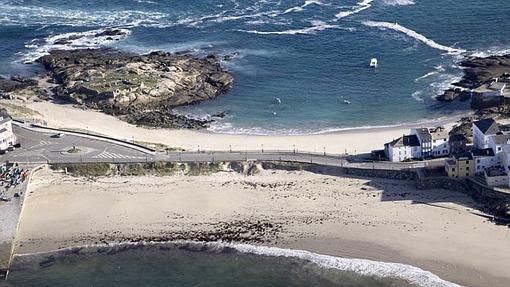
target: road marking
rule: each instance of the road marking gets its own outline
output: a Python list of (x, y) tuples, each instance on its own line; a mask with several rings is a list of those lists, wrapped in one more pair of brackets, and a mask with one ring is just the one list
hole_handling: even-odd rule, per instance
[(56, 142), (46, 141), (40, 141), (39, 144), (37, 144), (28, 148), (29, 149), (43, 148), (42, 147), (58, 144)]
[(128, 159), (144, 159), (145, 157), (136, 156), (132, 156), (120, 154), (109, 152), (105, 150), (101, 153), (98, 155), (92, 157), (94, 158), (111, 159), (115, 158)]

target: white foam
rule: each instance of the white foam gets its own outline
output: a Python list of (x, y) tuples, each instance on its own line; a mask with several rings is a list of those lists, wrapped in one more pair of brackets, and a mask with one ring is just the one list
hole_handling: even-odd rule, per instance
[(415, 3), (414, 1), (410, 0), (383, 0), (383, 2), (385, 5), (394, 6), (399, 6), (414, 5)]
[[(343, 271), (354, 272), (366, 276), (372, 276), (382, 278), (397, 278), (422, 287), (461, 287), (460, 285), (446, 281), (431, 272), (409, 265), (397, 263), (390, 263), (361, 259), (342, 258), (319, 254), (301, 250), (284, 249), (275, 247), (269, 247), (235, 243), (213, 242), (175, 241), (171, 242), (152, 242), (120, 243), (89, 245), (65, 248), (49, 252), (38, 252), (27, 254), (16, 254), (14, 258), (20, 258), (51, 254), (57, 252), (65, 252), (72, 251), (76, 248), (91, 248), (93, 253), (95, 248), (110, 248), (130, 246), (143, 246), (164, 245), (172, 244), (178, 247), (187, 247), (193, 250), (202, 250), (205, 246), (209, 252), (221, 253), (227, 248), (233, 249), (240, 253), (264, 256), (294, 258), (313, 263), (324, 268), (335, 269)], [(87, 253), (87, 250), (80, 250), (80, 252)]]
[(469, 56), (473, 57), (486, 58), (492, 56), (498, 56), (510, 54), (510, 48), (505, 48), (494, 47), (481, 51), (475, 51), (471, 53), (470, 54)]
[(231, 248), (243, 253), (265, 256), (292, 258), (296, 258), (317, 264), (322, 267), (354, 272), (367, 276), (398, 278), (403, 279), (411, 283), (424, 287), (458, 287), (461, 286), (444, 280), (432, 273), (410, 265), (395, 263), (389, 263), (360, 259), (350, 259), (318, 254), (301, 250), (294, 250), (271, 247), (258, 246), (245, 244), (219, 243), (205, 243), (209, 248), (218, 249)]
[(374, 1), (372, 0), (361, 0), (363, 1), (356, 3), (358, 4), (351, 9), (352, 10), (346, 11), (342, 11), (338, 13), (337, 13), (335, 17), (338, 19), (341, 19), (349, 16), (355, 14), (359, 13), (371, 7), (372, 5), (370, 4)]
[[(37, 40), (33, 40), (25, 44), (25, 47), (29, 49), (29, 51), (22, 54), (22, 62), (29, 63), (33, 62), (39, 58), (48, 54), (52, 50), (60, 49), (61, 50), (68, 50), (88, 48), (98, 48), (107, 46), (125, 38), (132, 32), (127, 29), (119, 29), (124, 33), (123, 35), (107, 36), (96, 36), (97, 34), (105, 31), (105, 29), (97, 29), (99, 30), (94, 30), (82, 32), (60, 34), (47, 37), (42, 43), (38, 43)], [(60, 43), (58, 42), (66, 39), (66, 43)]]
[(423, 92), (419, 91), (414, 92), (412, 95), (411, 94), (412, 98), (413, 98), (417, 101), (422, 102), (424, 102), (424, 99), (422, 98), (423, 94)]
[(339, 26), (335, 25), (328, 24), (322, 21), (312, 21), (312, 26), (304, 28), (296, 29), (292, 29), (281, 31), (269, 31), (247, 30), (237, 30), (237, 31), (256, 34), (267, 35), (287, 35), (308, 34), (314, 34), (319, 31), (322, 31), (328, 29), (332, 29), (339, 28)]
[(370, 27), (375, 27), (383, 29), (388, 29), (403, 33), (431, 47), (437, 49), (445, 51), (451, 54), (458, 54), (465, 53), (467, 50), (456, 48), (450, 47), (439, 44), (432, 40), (417, 32), (400, 25), (397, 23), (382, 22), (370, 21), (364, 21), (363, 24)]
[(0, 25), (19, 25), (23, 26), (30, 25), (59, 25), (89, 27), (108, 26), (125, 27), (142, 26), (155, 27), (176, 25), (175, 23), (169, 20), (169, 15), (161, 12), (149, 12), (133, 10), (111, 11), (89, 11), (77, 9), (57, 9), (45, 7), (12, 5), (0, 3)]

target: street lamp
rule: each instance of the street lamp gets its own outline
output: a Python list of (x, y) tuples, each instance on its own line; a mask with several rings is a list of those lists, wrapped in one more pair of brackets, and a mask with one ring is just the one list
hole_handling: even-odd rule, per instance
[(198, 153), (200, 153), (200, 145), (198, 145), (197, 148)]
[(265, 145), (261, 144), (261, 150), (263, 154), (264, 152), (264, 146)]
[(296, 148), (294, 143), (293, 146), (293, 153), (296, 153)]
[(229, 152), (232, 153), (232, 148), (230, 144), (229, 147)]
[(327, 148), (323, 147), (323, 153), (325, 157), (326, 155), (326, 149)]

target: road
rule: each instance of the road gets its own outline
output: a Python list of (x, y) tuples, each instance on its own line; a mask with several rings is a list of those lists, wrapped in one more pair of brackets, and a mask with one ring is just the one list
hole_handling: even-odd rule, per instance
[[(23, 163), (126, 163), (162, 161), (175, 162), (204, 162), (227, 161), (284, 161), (319, 164), (333, 166), (354, 167), (372, 169), (387, 169), (396, 170), (420, 168), (427, 166), (444, 166), (444, 160), (438, 160), (422, 162), (406, 163), (377, 162), (362, 162), (354, 157), (313, 153), (286, 151), (234, 151), (230, 152), (198, 151), (191, 151), (171, 153), (154, 153), (142, 150), (125, 142), (116, 142), (80, 135), (67, 134), (61, 138), (54, 137), (55, 132), (44, 132), (32, 130), (19, 126), (14, 126), (14, 130), (23, 148), (21, 148), (0, 156), (1, 161), (8, 160)], [(68, 153), (74, 146), (81, 151), (78, 153)]]

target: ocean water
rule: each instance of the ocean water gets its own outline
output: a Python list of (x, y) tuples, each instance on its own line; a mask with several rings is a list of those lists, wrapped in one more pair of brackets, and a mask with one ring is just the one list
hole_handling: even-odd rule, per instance
[[(27, 74), (39, 71), (40, 66), (23, 64), (54, 48), (96, 47), (104, 45), (141, 53), (155, 50), (178, 51), (186, 50), (199, 55), (214, 53), (222, 55), (233, 54), (234, 58), (223, 63), (235, 76), (235, 87), (225, 96), (192, 107), (182, 108), (178, 112), (200, 117), (223, 111), (228, 116), (212, 126), (211, 131), (228, 133), (285, 134), (317, 133), (356, 127), (381, 126), (423, 121), (468, 113), (468, 103), (439, 104), (432, 98), (463, 75), (456, 63), (470, 55), (487, 55), (510, 52), (510, 2), (506, 0), (233, 0), (114, 0), (110, 1), (74, 0), (0, 0), (0, 74)], [(93, 31), (112, 27), (128, 29), (130, 35), (117, 40), (93, 39)], [(65, 33), (82, 33), (87, 36), (67, 46), (53, 45)], [(378, 57), (380, 66), (375, 70), (368, 67), (371, 57)]]
[(430, 273), (408, 265), (385, 263), (363, 260), (337, 258), (301, 251), (243, 245), (216, 243), (169, 243), (153, 245), (127, 245), (99, 248), (95, 247), (70, 249), (60, 252), (19, 257), (15, 260), (7, 281), (8, 287), (33, 287), (118, 286), (126, 287), (137, 286), (164, 287), (203, 286), (250, 286), (259, 287), (268, 286), (304, 287), (310, 286), (333, 287), (400, 287), (435, 286), (454, 287), (459, 286), (445, 281)]

